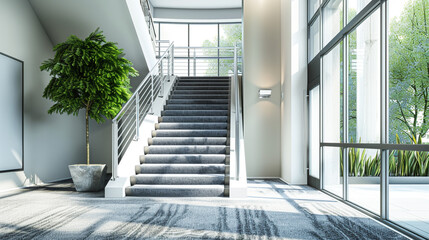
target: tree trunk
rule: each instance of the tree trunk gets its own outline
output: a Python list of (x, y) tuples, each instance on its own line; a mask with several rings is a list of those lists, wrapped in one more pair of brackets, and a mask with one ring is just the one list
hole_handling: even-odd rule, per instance
[(85, 115), (86, 121), (86, 152), (87, 160), (87, 164), (88, 166), (90, 162), (89, 153), (89, 111), (87, 107), (86, 109), (86, 117)]

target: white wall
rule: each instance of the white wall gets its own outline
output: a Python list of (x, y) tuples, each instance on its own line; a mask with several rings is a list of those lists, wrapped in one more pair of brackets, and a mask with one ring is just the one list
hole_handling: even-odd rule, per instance
[(67, 166), (74, 163), (81, 163), (85, 161), (84, 134), (84, 118), (64, 115), (48, 115), (47, 111), (52, 103), (42, 98), (43, 90), (49, 80), (48, 74), (39, 70), (41, 62), (53, 56), (52, 45), (28, 1), (0, 0), (0, 27), (2, 31), (0, 41), (0, 52), (4, 53), (24, 61), (24, 171), (0, 173), (0, 190), (28, 185), (34, 183), (53, 181), (70, 177)]
[(281, 76), (282, 89), (284, 97), (281, 102), (281, 130), (282, 134), (281, 141), (281, 177), (289, 183), (294, 184), (306, 184), (307, 180), (307, 143), (308, 129), (307, 102), (306, 98), (307, 82), (307, 1), (299, 0), (281, 0), (281, 32), (282, 42), (281, 53), (282, 57)]
[[(272, 0), (268, 1), (254, 0), (245, 0), (243, 4), (244, 13), (243, 17), (244, 75), (244, 84), (243, 82), (244, 93), (245, 152), (246, 150), (247, 177), (281, 177), (281, 138), (280, 134), (281, 124), (280, 88), (281, 72), (281, 57), (280, 50), (281, 46), (280, 23), (280, 10), (281, 0)], [(272, 95), (270, 99), (258, 99), (258, 89), (272, 89)]]

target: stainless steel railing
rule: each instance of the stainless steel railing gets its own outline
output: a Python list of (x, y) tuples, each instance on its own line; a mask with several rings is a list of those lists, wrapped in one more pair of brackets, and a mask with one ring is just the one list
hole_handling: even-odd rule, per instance
[(154, 48), (155, 50), (156, 46), (156, 33), (152, 15), (150, 5), (148, 0), (140, 0), (140, 4), (142, 8), (145, 18), (146, 23), (148, 27), (151, 38)]
[(112, 180), (118, 177), (118, 165), (125, 153), (132, 140), (135, 140), (139, 138), (139, 129), (141, 124), (148, 113), (152, 112), (154, 102), (158, 96), (163, 97), (164, 88), (165, 82), (169, 80), (170, 76), (174, 75), (174, 43), (171, 43), (164, 53), (160, 57), (154, 66), (145, 77), (129, 99), (124, 105), (118, 114), (112, 121)]
[(234, 160), (234, 170), (231, 174), (231, 179), (233, 180), (240, 181), (245, 180), (246, 177), (244, 173), (243, 165), (245, 164), (244, 139), (244, 131), (243, 112), (242, 93), (243, 95), (242, 86), (242, 74), (240, 77), (239, 61), (239, 57), (238, 55), (241, 48), (236, 44), (234, 48), (233, 57), (233, 75), (231, 85), (231, 125), (235, 125), (229, 129), (231, 129), (231, 139), (234, 143), (233, 147), (231, 147), (231, 154), (234, 154), (234, 157), (231, 156), (231, 160)]
[[(175, 74), (179, 76), (229, 76), (233, 75), (234, 69), (234, 50), (236, 47), (183, 47), (175, 46)], [(169, 42), (168, 40), (161, 40), (157, 42), (156, 52), (157, 50), (157, 57), (165, 50)], [(237, 46), (237, 59), (238, 72), (241, 73), (242, 66), (241, 47)]]

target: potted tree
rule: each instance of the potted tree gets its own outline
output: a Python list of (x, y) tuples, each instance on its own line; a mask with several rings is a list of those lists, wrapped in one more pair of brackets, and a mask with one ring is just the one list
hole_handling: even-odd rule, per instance
[(54, 58), (43, 61), (40, 70), (49, 72), (51, 79), (43, 93), (43, 97), (53, 101), (54, 104), (47, 113), (72, 114), (77, 116), (82, 108), (85, 112), (86, 132), (86, 164), (69, 165), (69, 169), (77, 191), (98, 191), (104, 188), (105, 179), (107, 168), (105, 164), (90, 164), (89, 131), (89, 119), (93, 119), (98, 123), (104, 122), (105, 118), (113, 119), (131, 95), (129, 77), (138, 75), (131, 62), (123, 57), (123, 50), (118, 48), (116, 43), (106, 41), (102, 31), (98, 28), (84, 40), (72, 35), (64, 42), (59, 44), (54, 47), (55, 54)]

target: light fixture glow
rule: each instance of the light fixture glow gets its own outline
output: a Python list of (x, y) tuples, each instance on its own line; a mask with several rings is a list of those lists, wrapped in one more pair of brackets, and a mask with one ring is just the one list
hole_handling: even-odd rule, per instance
[(263, 99), (270, 98), (271, 96), (271, 94), (272, 90), (270, 89), (259, 89), (259, 98)]

